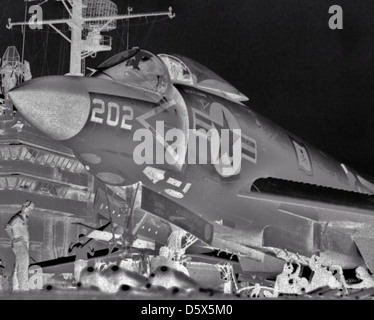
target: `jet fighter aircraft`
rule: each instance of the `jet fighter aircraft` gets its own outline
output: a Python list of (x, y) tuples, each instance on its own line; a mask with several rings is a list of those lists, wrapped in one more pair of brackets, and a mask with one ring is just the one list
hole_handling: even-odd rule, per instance
[(135, 48), (116, 55), (99, 65), (90, 77), (56, 76), (42, 77), (27, 82), (11, 91), (9, 96), (15, 107), (27, 121), (45, 134), (71, 148), (89, 172), (106, 185), (118, 196), (126, 198), (126, 186), (140, 183), (141, 196), (134, 211), (140, 221), (145, 212), (198, 238), (194, 246), (206, 249), (221, 250), (237, 255), (243, 272), (280, 272), (286, 255), (306, 260), (313, 255), (318, 255), (325, 266), (338, 265), (347, 270), (364, 264), (374, 273), (374, 201), (374, 181), (339, 162), (258, 114), (244, 103), (249, 99), (209, 69), (190, 59), (177, 55), (163, 54), (155, 55), (147, 51)]

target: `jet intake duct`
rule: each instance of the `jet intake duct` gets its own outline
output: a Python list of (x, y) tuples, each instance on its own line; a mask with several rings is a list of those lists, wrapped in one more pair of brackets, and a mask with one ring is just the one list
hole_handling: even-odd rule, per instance
[(254, 182), (251, 188), (251, 192), (254, 192), (294, 198), (299, 199), (322, 202), (337, 205), (360, 208), (361, 209), (374, 210), (374, 196), (342, 190), (303, 183), (272, 178), (261, 178)]

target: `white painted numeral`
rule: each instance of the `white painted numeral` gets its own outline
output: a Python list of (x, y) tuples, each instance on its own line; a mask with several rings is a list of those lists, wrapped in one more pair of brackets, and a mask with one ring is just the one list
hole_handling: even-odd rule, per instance
[(91, 121), (97, 123), (101, 124), (103, 123), (103, 119), (96, 116), (97, 114), (99, 115), (103, 115), (105, 111), (105, 104), (103, 100), (97, 99), (93, 99), (93, 103), (95, 104), (99, 104), (101, 106), (93, 108), (92, 112)]
[[(120, 114), (120, 108), (118, 104), (111, 102), (109, 102), (108, 105), (108, 111), (107, 124), (110, 126), (114, 127), (118, 125), (119, 124)], [(114, 120), (112, 119), (113, 115), (114, 112), (114, 115), (115, 115)], [(113, 110), (114, 110), (116, 111), (113, 112)]]
[(123, 111), (125, 112), (129, 112), (127, 113), (129, 114), (125, 113), (122, 118), (121, 128), (126, 130), (130, 130), (132, 129), (132, 125), (128, 124), (126, 124), (126, 120), (131, 121), (133, 120), (133, 110), (132, 108), (127, 106), (123, 106)]
[[(116, 127), (119, 125), (121, 117), (120, 113), (121, 113), (119, 104), (113, 102), (109, 102), (107, 108), (108, 106), (108, 113), (106, 119), (106, 124), (109, 126)], [(93, 104), (100, 105), (94, 107), (92, 111), (91, 121), (97, 123), (102, 124), (104, 121), (104, 115), (106, 110), (106, 106), (104, 101), (100, 99), (93, 99)], [(132, 125), (126, 122), (132, 121), (134, 117), (134, 113), (132, 108), (128, 106), (123, 106), (122, 109), (124, 113), (122, 116), (122, 119), (120, 127), (126, 130), (132, 130)]]

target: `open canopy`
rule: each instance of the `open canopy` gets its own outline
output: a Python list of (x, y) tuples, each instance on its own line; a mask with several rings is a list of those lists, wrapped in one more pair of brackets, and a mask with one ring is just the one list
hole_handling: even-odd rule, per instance
[(175, 55), (160, 54), (159, 56), (165, 64), (168, 69), (172, 82), (177, 83), (181, 83), (197, 87), (201, 90), (206, 91), (237, 101), (248, 101), (248, 98), (219, 76), (204, 66), (186, 57)]
[(98, 71), (92, 76), (97, 77), (108, 77), (115, 81), (133, 85), (145, 89), (154, 91), (165, 96), (169, 95), (172, 89), (172, 83), (177, 83), (195, 87), (201, 90), (215, 94), (231, 100), (241, 102), (249, 99), (227, 82), (209, 69), (194, 61), (185, 57), (175, 55), (161, 54), (157, 56), (147, 51), (138, 48), (134, 48), (113, 56), (99, 65), (96, 69)]
[(108, 77), (115, 81), (133, 85), (145, 89), (157, 92), (163, 95), (168, 95), (171, 89), (171, 82), (167, 68), (159, 57), (147, 51), (136, 48), (122, 52), (110, 58), (102, 63), (96, 68), (97, 72), (92, 76), (97, 77)]

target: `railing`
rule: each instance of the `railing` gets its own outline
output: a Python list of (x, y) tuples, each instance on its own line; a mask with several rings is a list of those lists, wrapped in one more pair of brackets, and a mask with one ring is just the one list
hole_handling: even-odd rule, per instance
[(7, 191), (15, 190), (53, 197), (67, 200), (71, 200), (83, 202), (86, 202), (90, 200), (91, 194), (88, 190), (81, 190), (65, 184), (50, 182), (52, 181), (45, 181), (32, 177), (20, 175), (16, 176), (6, 176), (0, 177), (0, 191)]
[(78, 160), (66, 157), (32, 147), (28, 146), (12, 145), (0, 145), (0, 160), (3, 161), (19, 160), (28, 161), (42, 165), (46, 165), (50, 167), (56, 167), (61, 170), (79, 173), (86, 172), (82, 164)]

